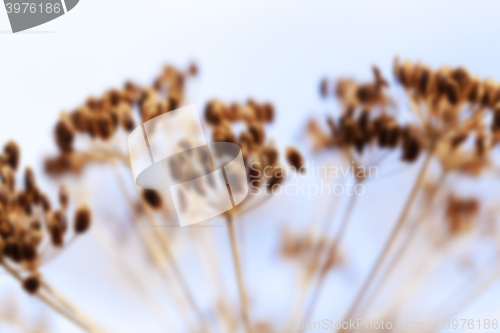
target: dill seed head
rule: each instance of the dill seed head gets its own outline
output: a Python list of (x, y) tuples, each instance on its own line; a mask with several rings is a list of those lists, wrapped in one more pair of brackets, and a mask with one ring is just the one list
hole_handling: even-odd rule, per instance
[(13, 141), (9, 141), (4, 147), (4, 153), (6, 160), (7, 165), (9, 165), (13, 170), (17, 170), (18, 164), (19, 166), (20, 154), (20, 150), (18, 145)]
[(168, 105), (168, 110), (171, 111), (178, 109), (181, 103), (181, 97), (177, 94), (170, 92), (168, 98), (167, 97)]
[(19, 208), (23, 209), (25, 212), (29, 214), (30, 212), (30, 207), (31, 203), (29, 198), (27, 194), (23, 191), (19, 191), (17, 194), (16, 198), (16, 202)]
[(48, 229), (49, 231), (51, 242), (53, 246), (58, 247), (62, 247), (64, 242), (63, 234), (64, 234), (63, 230), (62, 230), (61, 226), (60, 226), (56, 224), (51, 224)]
[(80, 234), (86, 232), (89, 228), (91, 224), (91, 213), (90, 209), (86, 206), (82, 207), (81, 207), (75, 212), (74, 229), (75, 233)]
[(70, 114), (70, 119), (73, 126), (78, 132), (86, 132), (88, 129), (88, 115), (86, 110), (82, 108), (83, 109), (78, 109), (74, 111)]
[(32, 295), (36, 293), (40, 287), (41, 283), (40, 278), (38, 275), (32, 275), (27, 278), (23, 281), (22, 285), (25, 291)]
[(431, 71), (428, 67), (425, 67), (421, 68), (418, 74), (417, 83), (417, 87), (418, 91), (420, 94), (425, 96), (430, 89), (431, 79)]
[(365, 84), (365, 85), (358, 86), (356, 95), (359, 101), (364, 104), (375, 103), (380, 96), (380, 91), (378, 86), (373, 84)]
[(491, 130), (494, 132), (496, 132), (500, 130), (500, 107), (498, 107), (494, 110), (493, 114), (493, 118), (492, 121)]
[(0, 215), (0, 234), (1, 238), (6, 239), (11, 236), (12, 236), (14, 232), (14, 228), (12, 224), (8, 218), (6, 213), (2, 212)]
[(67, 218), (63, 211), (59, 210), (57, 212), (56, 210), (52, 216), (52, 223), (60, 228), (62, 233), (65, 233), (67, 229), (68, 225)]
[(189, 65), (188, 70), (188, 75), (193, 76), (197, 76), (199, 72), (199, 69), (196, 63), (193, 62)]
[(96, 122), (97, 128), (97, 135), (104, 140), (106, 140), (110, 138), (114, 132), (115, 127), (114, 124), (111, 114), (107, 113), (101, 113), (97, 118)]
[(486, 139), (484, 135), (479, 135), (476, 137), (475, 144), (475, 148), (477, 156), (484, 156), (486, 150), (485, 143), (485, 139)]
[(277, 148), (274, 146), (269, 145), (264, 147), (262, 152), (263, 154), (267, 159), (268, 166), (269, 165), (274, 165), (277, 163), (279, 155)]
[(303, 173), (305, 172), (304, 163), (304, 159), (300, 152), (294, 147), (287, 147), (286, 150), (285, 155), (287, 160), (289, 164), (295, 168), (297, 172)]
[(265, 115), (265, 121), (269, 123), (273, 122), (275, 117), (275, 109), (273, 104), (269, 103), (264, 103), (263, 106), (264, 111)]
[(66, 209), (68, 204), (69, 198), (67, 187), (63, 185), (61, 185), (59, 189), (59, 202), (62, 208), (65, 209)]
[(387, 82), (381, 73), (380, 69), (376, 65), (372, 66), (372, 71), (375, 79), (375, 83), (377, 87), (388, 87), (388, 83)]
[(263, 126), (261, 124), (254, 122), (248, 128), (248, 130), (251, 134), (253, 138), (253, 142), (258, 145), (260, 146), (264, 144), (265, 138), (265, 134)]
[(470, 89), (467, 97), (468, 101), (474, 104), (478, 104), (482, 97), (482, 87), (480, 82), (476, 79), (474, 79), (471, 83)]
[(41, 205), (45, 213), (49, 212), (51, 209), (51, 204), (49, 198), (44, 194), (40, 194), (40, 199)]
[(9, 192), (6, 186), (2, 184), (0, 184), (0, 203), (3, 208), (5, 208), (8, 206), (10, 198)]
[(329, 80), (326, 78), (325, 78), (321, 80), (320, 85), (320, 96), (324, 98), (325, 98), (328, 96), (329, 86)]
[(55, 127), (54, 132), (57, 144), (61, 151), (68, 152), (72, 150), (72, 146), (74, 138), (74, 131), (70, 123), (64, 119), (60, 119), (57, 123)]
[(447, 79), (444, 83), (444, 92), (447, 97), (448, 100), (451, 105), (455, 105), (458, 103), (459, 99), (459, 88), (457, 84), (452, 80), (451, 79)]
[(403, 140), (402, 145), (403, 153), (402, 160), (405, 161), (410, 162), (414, 162), (418, 157), (420, 153), (421, 149), (421, 145), (419, 141), (411, 134), (408, 128), (403, 129)]
[(28, 167), (25, 169), (24, 180), (25, 189), (26, 193), (32, 193), (35, 191), (36, 185), (35, 176), (33, 170), (29, 167)]
[(22, 259), (23, 260), (30, 262), (34, 260), (37, 256), (37, 254), (36, 247), (32, 244), (24, 242), (20, 246), (21, 253)]
[(102, 101), (92, 96), (91, 96), (87, 99), (86, 104), (86, 105), (90, 110), (94, 110), (93, 111), (98, 109), (101, 108), (102, 105)]
[(465, 134), (459, 134), (455, 136), (451, 139), (451, 145), (452, 149), (454, 149), (456, 148), (465, 141), (468, 137), (468, 133), (463, 133)]
[(479, 209), (479, 203), (477, 199), (473, 198), (466, 199), (458, 198), (451, 196), (447, 200), (446, 215), (448, 222), (449, 230), (451, 234), (455, 234), (469, 230), (472, 227), (471, 222), (472, 218), (478, 213)]
[(106, 93), (104, 100), (109, 103), (112, 107), (117, 107), (120, 102), (122, 99), (121, 93), (117, 90), (116, 89), (112, 89)]
[(282, 183), (284, 179), (284, 169), (281, 165), (277, 165), (270, 168), (266, 169), (266, 177), (267, 179), (266, 184), (268, 188), (268, 189), (273, 190), (274, 185), (276, 185)]
[(142, 191), (142, 193), (143, 199), (154, 209), (160, 209), (162, 206), (162, 199), (160, 195), (157, 191), (150, 189), (146, 189)]
[(222, 120), (224, 118), (223, 109), (223, 104), (217, 101), (213, 100), (207, 103), (204, 114), (207, 122), (212, 125), (219, 125)]
[(120, 121), (121, 119), (121, 125), (125, 130), (130, 132), (131, 131), (135, 128), (135, 123), (131, 113), (127, 112), (122, 115)]
[(19, 263), (22, 259), (22, 256), (21, 249), (18, 242), (11, 239), (6, 242), (3, 250), (3, 254), (15, 262)]

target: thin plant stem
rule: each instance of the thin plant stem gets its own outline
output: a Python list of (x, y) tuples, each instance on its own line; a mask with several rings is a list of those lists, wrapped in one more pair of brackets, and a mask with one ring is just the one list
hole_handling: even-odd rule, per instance
[(137, 272), (130, 267), (123, 258), (116, 254), (120, 252), (117, 244), (107, 233), (98, 221), (94, 224), (93, 232), (97, 241), (107, 255), (118, 267), (122, 271), (122, 275), (127, 279), (134, 289), (138, 291), (138, 295), (144, 298), (146, 304), (155, 315), (166, 327), (170, 326), (171, 319), (168, 314), (161, 310), (161, 306), (156, 299), (152, 297), (141, 279), (138, 278), (136, 274)]
[(384, 272), (374, 290), (365, 303), (362, 312), (366, 311), (374, 300), (376, 296), (385, 285), (389, 278), (408, 249), (414, 239), (414, 237), (418, 228), (425, 219), (424, 218), (428, 208), (431, 206), (438, 191), (440, 186), (443, 184), (448, 173), (445, 170), (441, 175), (437, 183), (437, 187), (430, 197), (427, 209), (424, 209), (422, 214), (418, 217), (416, 222), (412, 224), (409, 230), (407, 231), (406, 236), (396, 254), (390, 262), (388, 268)]
[[(466, 297), (466, 299), (461, 302), (455, 299), (457, 295), (460, 295), (480, 277), (484, 274), (487, 269), (496, 264), (498, 260), (498, 252), (496, 252), (486, 263), (479, 268), (462, 283), (453, 293), (440, 303), (432, 313), (433, 314), (438, 314), (444, 312), (443, 309), (447, 308), (451, 304), (458, 304), (449, 314), (452, 316), (462, 309), (461, 308), (467, 304), (470, 304), (470, 301), (476, 297), (477, 291)], [(492, 281), (489, 283), (493, 283), (497, 279), (490, 279), (486, 281)], [(494, 276), (499, 277), (500, 271), (498, 271)], [(476, 290), (481, 290), (481, 287)]]
[(342, 220), (339, 231), (336, 236), (333, 240), (330, 247), (329, 253), (320, 271), (319, 279), (316, 284), (313, 291), (311, 300), (305, 312), (304, 317), (305, 321), (309, 319), (313, 312), (324, 284), (325, 279), (327, 275), (326, 269), (328, 264), (329, 259), (328, 256), (331, 256), (335, 257), (338, 247), (342, 240), (350, 220), (350, 217), (353, 211), (358, 195), (353, 194), (350, 198), (347, 209)]
[(159, 225), (158, 224), (151, 210), (148, 206), (146, 202), (141, 197), (140, 201), (141, 201), (142, 206), (145, 211), (148, 218), (152, 224), (155, 237), (158, 241), (167, 261), (185, 296), (187, 300), (189, 305), (192, 309), (200, 321), (202, 325), (204, 332), (209, 332), (209, 325), (203, 314), (201, 310), (197, 305), (195, 300), (189, 288), (185, 278), (182, 273), (173, 256), (169, 244), (162, 236), (159, 229), (153, 226)]
[[(137, 225), (139, 218), (137, 212), (133, 209), (134, 203), (132, 199), (129, 195), (122, 177), (122, 175), (114, 163), (114, 172), (117, 177), (118, 181), (129, 207), (132, 207), (132, 212), (136, 221), (133, 225), (138, 232), (139, 238), (145, 246), (146, 249), (154, 265), (155, 265), (162, 276), (167, 283), (167, 286), (173, 298), (178, 306), (186, 326), (189, 327), (190, 331), (194, 331), (186, 312), (186, 307), (184, 301), (179, 296), (177, 292), (178, 290), (172, 284), (169, 276), (166, 271), (162, 262), (164, 255), (155, 245), (154, 239), (142, 228)], [(143, 208), (147, 212), (147, 206), (141, 199), (140, 202)], [(150, 221), (151, 224), (156, 225), (155, 221)], [(135, 186), (136, 190), (140, 196), (137, 186)], [(152, 216), (147, 214), (148, 219)]]
[(349, 319), (354, 315), (360, 305), (363, 298), (383, 263), (394, 242), (402, 228), (415, 198), (419, 190), (432, 156), (432, 148), (426, 157), (409, 196), (399, 217), (395, 225), (387, 242), (386, 242), (382, 251), (379, 255), (367, 278), (364, 282), (354, 301), (349, 309), (345, 318)]
[[(469, 305), (486, 291), (500, 279), (500, 270), (499, 270), (494, 274), (482, 284), (470, 295), (463, 300), (450, 312), (450, 317), (447, 318), (453, 318), (454, 315), (458, 313), (462, 310), (468, 305)], [(434, 330), (430, 332), (435, 332)]]
[(72, 312), (79, 317), (80, 317), (89, 323), (99, 331), (104, 333), (104, 330), (95, 323), (84, 314), (79, 311), (74, 304), (73, 304), (61, 294), (57, 291), (50, 285), (46, 281), (42, 280), (41, 284), (51, 295), (54, 299), (58, 301), (62, 304)]
[[(308, 288), (309, 277), (308, 266), (302, 271), (303, 278), (297, 278), (297, 286), (298, 294), (297, 301), (292, 302), (292, 305), (289, 310), (286, 318), (291, 319), (296, 318), (299, 316), (307, 294)], [(328, 230), (327, 226), (333, 221), (334, 214), (338, 205), (338, 197), (336, 197), (334, 203), (329, 205), (324, 222), (321, 225), (322, 235), (325, 229)], [(317, 220), (316, 214), (319, 214), (321, 201), (317, 201), (317, 208), (313, 211), (315, 211), (308, 224), (310, 226), (309, 229), (314, 232), (317, 227), (316, 219)], [(285, 331), (288, 331), (289, 327), (285, 326)], [(308, 261), (309, 262), (315, 258), (311, 257)], [(317, 251), (313, 249), (312, 254), (313, 254)]]
[[(35, 294), (36, 298), (37, 297), (54, 310), (67, 319), (82, 329), (87, 332), (97, 332), (93, 323), (89, 322), (84, 318), (80, 317), (69, 309), (65, 309), (58, 305), (52, 300), (43, 293), (42, 290), (38, 290)], [(19, 273), (13, 268), (9, 265), (3, 261), (0, 261), (0, 264), (4, 267), (7, 272), (21, 283), (23, 283), (23, 279)], [(50, 294), (51, 294), (51, 290), (45, 290)], [(53, 297), (57, 299), (54, 295), (50, 295)], [(42, 285), (43, 288), (43, 282)]]
[(238, 287), (241, 303), (241, 308), (243, 320), (246, 328), (247, 333), (252, 333), (251, 323), (250, 322), (248, 310), (248, 302), (247, 295), (244, 284), (242, 269), (237, 242), (235, 229), (234, 224), (233, 216), (229, 213), (225, 214), (228, 227), (232, 255), (235, 268)]

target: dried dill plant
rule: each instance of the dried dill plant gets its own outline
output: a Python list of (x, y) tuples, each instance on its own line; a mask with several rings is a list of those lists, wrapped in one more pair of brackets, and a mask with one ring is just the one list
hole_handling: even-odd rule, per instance
[[(91, 97), (81, 106), (69, 113), (62, 114), (54, 129), (55, 141), (59, 149), (58, 156), (46, 158), (45, 168), (49, 175), (56, 176), (67, 173), (79, 175), (85, 166), (95, 163), (112, 166), (115, 170), (119, 164), (129, 169), (125, 146), (120, 145), (135, 126), (186, 104), (185, 82), (194, 77), (199, 70), (193, 65), (184, 72), (168, 66), (149, 88), (128, 82), (123, 88), (108, 90), (101, 98)], [(274, 120), (274, 106), (270, 103), (259, 103), (251, 99), (245, 104), (233, 103), (229, 105), (217, 100), (210, 100), (205, 107), (204, 118), (211, 130), (213, 142), (231, 142), (240, 145), (246, 166), (249, 184), (270, 191), (285, 179), (286, 173), (279, 160), (279, 152), (272, 142), (267, 140), (265, 126)], [(197, 304), (171, 249), (173, 239), (169, 239), (157, 228), (159, 220), (167, 221), (174, 217), (174, 211), (169, 200), (158, 191), (137, 189), (137, 196), (128, 194), (129, 181), (123, 179), (117, 170), (122, 191), (132, 211), (135, 229), (152, 261), (168, 282), (169, 278), (164, 265), (167, 261), (169, 271), (174, 275), (177, 285), (170, 287), (169, 291), (181, 312), (185, 325), (192, 330), (199, 325), (204, 332), (212, 331), (213, 327), (205, 312)], [(269, 325), (252, 321), (249, 314), (248, 295), (245, 287), (234, 223), (234, 218), (263, 204), (270, 196), (256, 197), (251, 196), (241, 204), (225, 214), (241, 302), (241, 314), (234, 313), (232, 305), (227, 304), (224, 295), (218, 295), (214, 303), (218, 324), (232, 331), (239, 328), (241, 321), (234, 319), (242, 318), (246, 330), (250, 332), (264, 332)], [(183, 163), (181, 168), (171, 168), (174, 179), (195, 179), (200, 171), (191, 168), (189, 163)], [(285, 157), (297, 170), (301, 170), (303, 159), (298, 150), (289, 147)], [(146, 232), (136, 225), (141, 222), (149, 222), (154, 228)], [(204, 192), (203, 184), (193, 182), (195, 190)], [(195, 314), (198, 322), (193, 325), (190, 314)], [(189, 306), (190, 313), (183, 311), (186, 302)], [(181, 298), (175, 296), (179, 288), (183, 294)], [(233, 125), (242, 129), (235, 132)], [(216, 261), (216, 256), (212, 256), (211, 261)], [(172, 159), (172, 163), (183, 162)], [(258, 167), (249, 168), (252, 163)], [(109, 243), (114, 242), (108, 237)]]
[[(320, 93), (325, 98), (335, 97), (340, 103), (340, 112), (327, 118), (323, 124), (314, 119), (308, 124), (307, 133), (315, 151), (340, 156), (347, 165), (353, 165), (356, 171), (368, 166), (393, 167), (390, 173), (406, 168), (420, 168), (409, 195), (387, 241), (347, 313), (346, 318), (361, 316), (382, 289), (423, 226), (436, 227), (435, 219), (442, 219), (443, 242), (475, 229), (483, 206), (479, 198), (454, 196), (454, 187), (446, 181), (451, 174), (455, 179), (478, 177), (495, 168), (493, 150), (500, 137), (500, 88), (492, 79), (482, 80), (469, 74), (464, 68), (445, 67), (434, 70), (425, 65), (394, 61), (395, 84), (389, 83), (377, 67), (373, 67), (373, 81), (361, 84), (352, 79), (341, 79), (333, 86), (328, 78), (320, 82)], [(46, 171), (53, 176), (67, 172), (78, 174), (87, 164), (98, 163), (116, 168), (120, 165), (127, 167), (126, 147), (121, 145), (129, 132), (139, 124), (186, 104), (185, 82), (196, 75), (198, 69), (192, 66), (183, 72), (168, 66), (151, 85), (144, 87), (129, 82), (121, 88), (107, 91), (101, 98), (92, 97), (72, 112), (62, 114), (54, 129), (59, 155), (46, 160)], [(220, 293), (213, 304), (217, 324), (198, 305), (182, 274), (172, 250), (172, 240), (155, 228), (148, 233), (135, 229), (152, 261), (167, 281), (169, 272), (174, 274), (176, 286), (169, 285), (169, 292), (180, 309), (189, 308), (190, 312), (180, 311), (188, 331), (214, 331), (214, 326), (234, 332), (243, 326), (247, 332), (276, 332), (274, 323), (253, 320), (250, 315), (249, 295), (245, 285), (235, 228), (235, 218), (264, 204), (271, 196), (252, 196), (225, 214), (241, 304), (238, 309)], [(218, 100), (208, 101), (204, 111), (204, 120), (211, 130), (212, 141), (236, 143), (240, 145), (247, 170), (248, 184), (271, 193), (273, 188), (286, 180), (286, 172), (275, 144), (267, 138), (266, 126), (274, 121), (274, 105), (249, 99), (246, 103), (228, 103)], [(299, 303), (293, 312), (294, 318), (308, 320), (312, 314), (328, 274), (340, 264), (348, 264), (339, 249), (359, 197), (349, 197), (347, 208), (340, 220), (339, 232), (331, 238), (328, 233), (336, 211), (332, 204), (317, 238), (311, 229), (301, 233), (285, 229), (281, 238), (280, 254), (283, 259), (298, 262), (303, 282)], [(158, 220), (168, 220), (174, 215), (169, 201), (158, 191), (137, 189), (136, 195), (130, 195), (126, 189), (132, 184), (117, 173), (132, 212), (135, 227), (140, 223), (158, 224)], [(299, 172), (306, 172), (304, 158), (296, 148), (288, 147), (283, 155), (285, 160)], [(53, 231), (48, 232), (58, 245), (64, 220), (63, 214), (54, 213)], [(83, 208), (75, 219), (74, 231), (86, 231), (89, 226), (85, 221), (89, 208)], [(382, 316), (396, 316), (394, 308), (409, 300), (400, 293)], [(436, 165), (440, 173), (430, 190), (424, 186), (433, 169)], [(60, 196), (61, 212), (67, 205), (67, 191), (63, 189)], [(370, 181), (362, 173), (355, 172), (355, 183)], [(195, 171), (186, 166), (181, 171), (193, 180)], [(25, 279), (26, 289), (36, 288), (36, 280)], [(204, 192), (202, 185), (194, 182), (195, 190)], [(406, 97), (402, 99), (397, 95), (398, 89), (404, 91)], [(437, 247), (433, 250), (446, 254), (446, 248)], [(399, 247), (395, 249), (396, 240), (402, 238)], [(181, 297), (176, 296), (177, 288), (183, 292)], [(395, 155), (402, 162), (394, 162)], [(449, 196), (442, 200), (443, 192)], [(28, 173), (25, 179), (33, 179)], [(168, 273), (164, 264), (168, 263)], [(197, 321), (193, 324), (193, 314)]]
[(29, 294), (37, 297), (65, 317), (85, 330), (92, 331), (103, 331), (98, 326), (88, 319), (48, 283), (43, 277), (40, 271), (41, 266), (51, 258), (51, 251), (60, 251), (79, 235), (88, 230), (92, 220), (91, 211), (86, 207), (80, 207), (76, 209), (73, 219), (68, 221), (68, 204), (69, 198), (63, 187), (60, 194), (59, 209), (53, 207), (48, 197), (39, 187), (32, 169), (26, 168), (23, 179), (23, 188), (16, 188), (15, 180), (20, 158), (20, 150), (16, 143), (11, 141), (6, 144), (0, 157), (0, 264), (11, 276), (18, 280), (23, 289)]
[[(361, 85), (352, 79), (339, 79), (333, 90), (328, 79), (321, 80), (319, 93), (326, 98), (333, 94), (340, 100), (341, 112), (338, 119), (328, 118), (326, 124), (327, 132), (315, 119), (309, 123), (308, 132), (314, 151), (331, 150), (356, 161), (360, 160), (357, 154), (362, 154), (371, 141), (379, 148), (375, 155), (387, 156), (380, 153), (380, 147), (401, 150), (401, 160), (411, 163), (415, 163), (420, 155), (425, 155), (413, 187), (400, 215), (393, 228), (387, 241), (343, 319), (363, 317), (361, 312), (366, 310), (391, 273), (397, 266), (423, 221), (430, 219), (428, 210), (435, 199), (435, 195), (444, 185), (449, 175), (453, 175), (454, 180), (482, 176), (486, 171), (494, 169), (493, 149), (498, 141), (500, 130), (500, 86), (491, 79), (482, 80), (469, 74), (464, 68), (444, 67), (434, 70), (423, 64), (406, 61), (401, 63), (397, 58), (393, 66), (396, 83), (406, 94), (406, 101), (402, 100), (388, 88), (388, 83), (374, 66), (374, 82)], [(479, 218), (477, 214), (480, 205), (476, 199), (458, 199), (452, 196), (448, 200), (445, 215), (448, 226), (449, 237), (470, 230), (475, 220)], [(438, 178), (437, 188), (426, 198), (423, 186), (432, 161), (437, 162), (441, 174)], [(305, 319), (309, 318), (321, 286), (321, 278), (311, 299)], [(404, 227), (409, 227), (404, 240), (399, 243), (399, 249), (394, 250), (395, 241), (401, 236)], [(343, 221), (337, 238), (341, 240), (345, 221)], [(421, 209), (415, 220), (409, 212)], [(409, 103), (409, 111), (400, 104)], [(330, 255), (337, 249), (329, 248)], [(380, 275), (383, 265), (388, 266)], [(376, 277), (379, 281), (373, 288)], [(396, 254), (390, 258), (391, 251)]]

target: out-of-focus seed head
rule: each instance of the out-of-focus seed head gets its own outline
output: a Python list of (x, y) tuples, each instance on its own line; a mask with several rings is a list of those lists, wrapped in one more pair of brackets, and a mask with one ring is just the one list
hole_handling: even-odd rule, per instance
[(23, 242), (20, 246), (22, 260), (29, 262), (30, 262), (36, 259), (37, 255), (37, 251), (35, 245), (36, 244), (32, 244)]
[(51, 204), (49, 199), (46, 194), (42, 194), (41, 193), (40, 198), (41, 205), (45, 213), (49, 212), (51, 209)]
[(29, 167), (28, 166), (25, 170), (24, 179), (24, 184), (26, 193), (30, 193), (30, 194), (34, 192), (36, 187), (36, 183), (35, 176), (33, 170)]
[(276, 147), (271, 145), (267, 145), (269, 146), (265, 146), (262, 151), (263, 155), (266, 157), (268, 165), (275, 165), (278, 161), (279, 153)]
[(41, 280), (39, 276), (37, 275), (32, 275), (25, 279), (22, 284), (25, 291), (32, 295), (36, 294), (39, 289), (41, 285)]
[(325, 78), (321, 80), (320, 85), (320, 96), (324, 98), (325, 98), (328, 96), (329, 90), (329, 80), (326, 78)]
[(74, 111), (70, 114), (70, 119), (72, 124), (76, 131), (84, 133), (84, 132), (88, 131), (88, 122), (89, 124), (88, 115), (88, 109), (82, 108), (81, 108)]
[(148, 205), (154, 209), (160, 209), (162, 206), (162, 199), (160, 195), (157, 191), (150, 189), (146, 189), (142, 191), (142, 196), (145, 201)]
[(3, 249), (4, 251), (3, 253), (5, 257), (7, 257), (17, 263), (18, 263), (22, 260), (22, 256), (21, 249), (18, 242), (12, 239), (8, 240), (7, 241)]
[(61, 151), (66, 152), (72, 151), (72, 146), (74, 138), (74, 130), (71, 124), (65, 119), (60, 119), (57, 123), (55, 127), (54, 132), (57, 144)]
[(61, 206), (63, 209), (67, 209), (69, 198), (67, 187), (63, 185), (61, 185), (59, 189), (59, 202)]
[(303, 157), (299, 150), (294, 147), (287, 147), (286, 150), (285, 155), (287, 160), (290, 165), (294, 167), (297, 172), (301, 173), (305, 173), (306, 171)]
[(74, 225), (74, 229), (75, 233), (80, 234), (85, 232), (90, 228), (92, 215), (90, 210), (88, 206), (85, 206), (78, 208), (75, 214)]
[(52, 224), (56, 225), (61, 229), (62, 233), (65, 233), (67, 229), (68, 225), (67, 217), (66, 216), (64, 212), (65, 211), (57, 210), (59, 211), (55, 211), (52, 216)]
[(18, 164), (19, 166), (20, 156), (20, 150), (18, 145), (13, 141), (9, 141), (4, 147), (3, 151), (6, 163), (14, 170), (17, 170)]
[(408, 162), (412, 162), (416, 161), (421, 151), (421, 144), (414, 134), (412, 134), (410, 130), (407, 126), (403, 131), (402, 149), (403, 151), (402, 160)]
[(264, 144), (265, 138), (265, 134), (264, 129), (262, 125), (256, 122), (255, 122), (248, 126), (248, 130), (251, 134), (253, 138), (253, 141), (256, 145), (260, 146)]

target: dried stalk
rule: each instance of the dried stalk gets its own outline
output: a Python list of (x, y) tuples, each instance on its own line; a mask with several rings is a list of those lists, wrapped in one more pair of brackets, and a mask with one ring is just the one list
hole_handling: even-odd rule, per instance
[(345, 317), (347, 319), (352, 318), (360, 305), (363, 298), (375, 277), (381, 267), (383, 262), (388, 254), (394, 242), (402, 228), (415, 198), (419, 190), (432, 156), (432, 149), (426, 157), (424, 162), (409, 196), (404, 206), (403, 210), (394, 227), (389, 238), (385, 244), (383, 249), (367, 277)]
[(228, 227), (230, 241), (231, 245), (231, 249), (233, 258), (233, 263), (235, 267), (236, 274), (238, 287), (241, 303), (241, 308), (243, 320), (246, 328), (247, 333), (252, 333), (252, 329), (248, 313), (248, 301), (243, 279), (242, 267), (240, 259), (235, 230), (233, 216), (229, 213), (225, 214)]
[[(42, 282), (41, 286), (42, 288), (35, 293), (36, 298), (37, 297), (54, 310), (64, 317), (72, 322), (76, 325), (81, 328), (87, 332), (106, 332), (101, 329), (95, 324), (89, 320), (84, 316), (81, 315), (81, 312), (76, 310), (74, 306), (64, 308), (64, 302), (63, 306), (59, 305), (50, 298), (51, 297), (57, 300), (61, 301), (60, 294), (55, 294), (52, 288), (48, 289), (46, 283)], [(4, 261), (0, 261), (0, 265), (2, 265), (8, 273), (16, 279), (22, 284), (23, 283), (23, 279), (19, 273), (13, 268)], [(50, 297), (44, 294), (45, 291)]]

